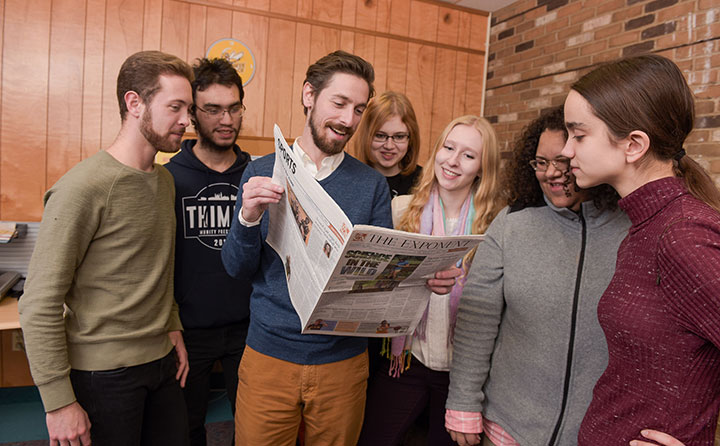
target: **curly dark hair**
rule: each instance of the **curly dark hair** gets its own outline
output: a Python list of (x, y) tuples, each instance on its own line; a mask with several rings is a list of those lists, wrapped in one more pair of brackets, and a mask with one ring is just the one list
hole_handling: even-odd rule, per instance
[[(544, 205), (543, 193), (534, 172), (528, 163), (535, 158), (540, 136), (545, 130), (562, 131), (566, 140), (568, 136), (564, 121), (563, 107), (561, 106), (547, 110), (525, 128), (519, 139), (515, 142), (512, 157), (506, 165), (504, 179), (508, 205), (519, 208)], [(598, 208), (611, 210), (616, 208), (619, 196), (613, 188), (607, 185), (601, 185), (589, 189), (589, 197)], [(571, 187), (577, 187), (574, 183)]]
[(239, 93), (239, 98), (242, 104), (244, 96), (243, 82), (233, 65), (226, 59), (222, 58), (217, 58), (211, 59), (203, 58), (197, 59), (193, 69), (195, 78), (191, 85), (192, 89), (193, 100), (195, 101), (197, 91), (204, 91), (212, 85), (217, 84), (223, 85), (230, 88), (233, 85), (237, 86)]

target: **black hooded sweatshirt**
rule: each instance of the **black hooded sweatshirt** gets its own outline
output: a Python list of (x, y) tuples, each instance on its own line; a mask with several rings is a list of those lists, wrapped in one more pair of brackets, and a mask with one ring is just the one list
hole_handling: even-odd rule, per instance
[(182, 143), (180, 152), (172, 158), (166, 166), (175, 179), (176, 196), (175, 207), (177, 219), (174, 291), (184, 329), (220, 327), (241, 322), (249, 317), (249, 302), (251, 290), (251, 281), (234, 279), (226, 273), (221, 258), (221, 249), (232, 221), (240, 180), (245, 169), (251, 158), (236, 145), (233, 149), (237, 156), (235, 163), (224, 172), (217, 172), (204, 165), (191, 150), (198, 140), (187, 140)]

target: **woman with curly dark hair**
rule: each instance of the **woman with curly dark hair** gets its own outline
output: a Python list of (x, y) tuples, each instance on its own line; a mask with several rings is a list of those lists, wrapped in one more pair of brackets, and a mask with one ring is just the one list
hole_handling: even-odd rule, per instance
[(544, 114), (528, 126), (515, 146), (512, 159), (507, 166), (505, 182), (509, 205), (490, 224), (484, 241), (478, 248), (462, 297), (458, 314), (447, 404), (446, 426), (459, 445), (478, 444), (484, 431), (483, 444), (510, 445), (576, 445), (579, 426), (591, 399), (593, 386), (607, 365), (607, 349), (596, 315), (597, 302), (611, 279), (618, 247), (629, 226), (627, 218), (617, 207), (618, 195), (609, 187), (580, 190), (569, 170), (569, 159), (560, 155), (567, 138), (562, 109), (556, 108)]

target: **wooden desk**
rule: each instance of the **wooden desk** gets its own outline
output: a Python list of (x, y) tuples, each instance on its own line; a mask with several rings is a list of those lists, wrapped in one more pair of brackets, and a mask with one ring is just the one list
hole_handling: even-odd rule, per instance
[(20, 327), (18, 311), (18, 299), (10, 297), (5, 297), (0, 303), (0, 330), (19, 329)]
[(0, 387), (5, 387), (26, 386), (33, 385), (29, 370), (29, 366), (22, 345), (19, 318), (17, 306), (18, 300), (10, 297), (5, 297), (0, 303), (0, 338), (2, 341), (0, 344)]

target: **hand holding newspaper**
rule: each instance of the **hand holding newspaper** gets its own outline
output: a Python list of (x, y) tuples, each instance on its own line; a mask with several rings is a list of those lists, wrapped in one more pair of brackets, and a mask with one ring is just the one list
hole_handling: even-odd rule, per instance
[(482, 235), (452, 236), (441, 237), (417, 234), (365, 225), (353, 226), (343, 211), (312, 176), (304, 169), (298, 157), (288, 145), (279, 128), (275, 125), (276, 158), (272, 180), (286, 188), (280, 203), (269, 207), (269, 229), (267, 241), (283, 261), (288, 288), (292, 303), (300, 319), (303, 333), (372, 337), (384, 337), (404, 335), (412, 332), (423, 314), (431, 292), (425, 284), (435, 273), (453, 266), (482, 240)]

